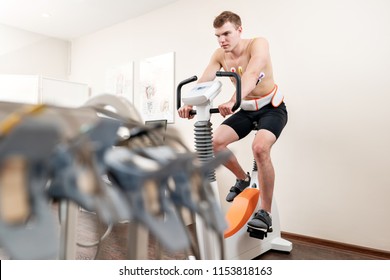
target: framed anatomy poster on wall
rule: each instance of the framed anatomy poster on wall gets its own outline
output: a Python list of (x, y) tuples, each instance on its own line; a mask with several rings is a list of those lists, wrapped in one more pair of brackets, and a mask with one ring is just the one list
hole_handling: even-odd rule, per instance
[(139, 76), (140, 82), (139, 86), (140, 96), (140, 105), (139, 109), (144, 121), (158, 120), (165, 119), (170, 123), (174, 123), (174, 112), (175, 114), (174, 105), (175, 90), (174, 81), (174, 67), (175, 59), (174, 52), (170, 52), (165, 54), (145, 59), (140, 61), (139, 70)]
[(120, 65), (113, 66), (106, 70), (105, 79), (105, 93), (107, 93), (122, 96), (129, 100), (127, 101), (133, 102), (133, 62), (127, 62), (129, 63), (124, 63)]

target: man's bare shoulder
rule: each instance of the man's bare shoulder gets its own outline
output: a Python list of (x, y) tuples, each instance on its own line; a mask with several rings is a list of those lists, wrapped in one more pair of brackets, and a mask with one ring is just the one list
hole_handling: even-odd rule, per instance
[(252, 55), (260, 53), (268, 53), (269, 51), (269, 44), (267, 39), (263, 37), (255, 37), (257, 38), (253, 38), (250, 48), (250, 52)]
[(252, 44), (257, 44), (268, 45), (268, 40), (264, 37), (256, 37), (252, 39)]
[(221, 48), (219, 48), (215, 50), (213, 54), (213, 56), (212, 56), (215, 61), (222, 62), (223, 60), (224, 54), (224, 50)]

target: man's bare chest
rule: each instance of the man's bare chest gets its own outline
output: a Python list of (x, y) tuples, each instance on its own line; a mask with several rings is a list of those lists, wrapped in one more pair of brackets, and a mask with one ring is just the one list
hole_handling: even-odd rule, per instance
[(228, 71), (235, 72), (241, 75), (244, 73), (248, 65), (250, 59), (249, 55), (243, 55), (236, 59), (228, 56), (229, 55), (225, 55), (223, 68), (224, 66), (225, 71)]

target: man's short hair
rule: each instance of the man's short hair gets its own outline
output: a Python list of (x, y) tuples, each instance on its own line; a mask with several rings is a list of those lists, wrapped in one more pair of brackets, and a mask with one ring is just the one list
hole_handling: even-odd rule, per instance
[(226, 22), (230, 22), (235, 25), (236, 29), (237, 28), (241, 26), (241, 17), (236, 14), (230, 11), (225, 11), (216, 17), (213, 23), (214, 28), (219, 28), (223, 26)]

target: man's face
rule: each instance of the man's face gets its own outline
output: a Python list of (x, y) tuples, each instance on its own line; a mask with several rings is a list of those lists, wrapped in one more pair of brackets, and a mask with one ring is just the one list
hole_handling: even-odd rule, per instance
[(223, 48), (225, 52), (230, 52), (235, 48), (238, 43), (240, 39), (242, 28), (241, 26), (237, 28), (236, 29), (235, 25), (230, 22), (226, 22), (222, 27), (218, 28), (215, 29), (215, 34), (218, 40), (219, 45)]

